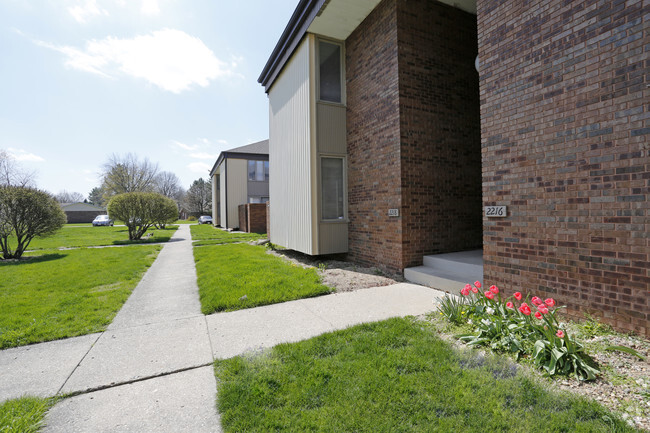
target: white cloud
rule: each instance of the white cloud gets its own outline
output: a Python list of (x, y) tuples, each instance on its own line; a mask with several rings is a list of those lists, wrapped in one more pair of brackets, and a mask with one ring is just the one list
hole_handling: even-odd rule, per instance
[(187, 166), (191, 172), (197, 173), (204, 174), (204, 175), (210, 171), (212, 167), (212, 165), (206, 163), (200, 162), (194, 162), (187, 165)]
[(141, 13), (145, 15), (158, 15), (160, 12), (159, 3), (158, 5), (158, 0), (143, 0), (142, 3), (141, 9)]
[(218, 142), (217, 143), (221, 144), (222, 145), (226, 145), (229, 143), (226, 140), (220, 139), (216, 141)]
[(63, 53), (67, 58), (65, 63), (68, 67), (112, 78), (123, 74), (143, 79), (167, 91), (178, 93), (187, 90), (194, 85), (207, 87), (212, 79), (232, 77), (236, 75), (231, 66), (216, 58), (214, 54), (200, 39), (174, 29), (165, 29), (146, 35), (141, 35), (131, 39), (121, 39), (114, 37), (108, 37), (104, 39), (87, 41), (84, 49), (67, 46), (58, 46), (42, 42), (36, 42), (40, 45)]
[(188, 145), (184, 143), (174, 140), (174, 144), (184, 150), (191, 151), (196, 150), (198, 149), (198, 145)]
[(198, 152), (200, 153), (191, 153), (189, 156), (196, 159), (216, 160), (218, 158), (218, 154), (211, 154), (203, 152)]
[(109, 13), (98, 5), (96, 0), (85, 0), (78, 4), (68, 8), (68, 12), (72, 15), (75, 20), (80, 23), (86, 23), (88, 19), (94, 16), (101, 15), (107, 16)]
[(15, 160), (23, 162), (27, 161), (30, 162), (43, 162), (46, 160), (39, 156), (29, 152), (22, 149), (8, 148), (7, 151)]

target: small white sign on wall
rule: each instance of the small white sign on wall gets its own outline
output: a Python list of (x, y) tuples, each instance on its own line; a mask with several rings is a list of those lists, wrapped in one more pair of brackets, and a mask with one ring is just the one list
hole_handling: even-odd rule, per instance
[(507, 216), (507, 207), (505, 206), (485, 206), (484, 209), (485, 216), (489, 218), (502, 218)]
[(388, 216), (391, 217), (399, 217), (399, 209), (389, 209), (388, 212)]

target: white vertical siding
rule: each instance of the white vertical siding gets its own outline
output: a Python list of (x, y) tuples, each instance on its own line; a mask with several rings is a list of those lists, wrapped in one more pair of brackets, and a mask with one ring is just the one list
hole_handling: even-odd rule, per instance
[(228, 213), (227, 228), (235, 228), (239, 227), (239, 205), (247, 203), (248, 196), (247, 193), (247, 160), (229, 158), (227, 161), (227, 194), (228, 204), (227, 202)]
[(227, 175), (226, 168), (226, 160), (224, 160), (219, 167), (220, 179), (220, 227), (226, 227), (227, 204), (226, 200), (227, 194), (226, 190), (227, 186), (226, 175)]
[(310, 46), (308, 36), (296, 50), (269, 92), (270, 128), (269, 158), (273, 173), (270, 179), (270, 236), (273, 243), (308, 254), (315, 254), (314, 228), (313, 166), (315, 156), (312, 150), (311, 103), (312, 104), (310, 76)]
[(218, 173), (215, 173), (212, 177), (212, 216), (213, 224), (216, 225), (219, 223), (218, 218), (218, 213), (217, 209), (219, 205), (218, 197), (219, 193), (217, 186)]

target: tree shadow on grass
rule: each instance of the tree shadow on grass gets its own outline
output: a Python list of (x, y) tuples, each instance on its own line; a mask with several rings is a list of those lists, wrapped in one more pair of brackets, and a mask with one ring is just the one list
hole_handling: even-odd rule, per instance
[(51, 261), (61, 259), (67, 256), (67, 254), (53, 253), (34, 256), (25, 256), (18, 259), (8, 259), (0, 260), (0, 266), (7, 266), (27, 264), (33, 264)]

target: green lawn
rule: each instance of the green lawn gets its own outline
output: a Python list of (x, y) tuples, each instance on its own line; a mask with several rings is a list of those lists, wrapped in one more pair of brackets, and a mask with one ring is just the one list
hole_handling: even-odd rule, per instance
[(75, 336), (101, 331), (110, 323), (146, 270), (153, 262), (162, 247), (158, 245), (115, 248), (83, 249), (31, 253), (33, 257), (27, 260), (0, 262), (0, 349), (5, 348)]
[(231, 243), (246, 242), (263, 239), (266, 239), (266, 235), (264, 235), (253, 233), (232, 233), (216, 228), (209, 224), (197, 225), (199, 224), (190, 226), (190, 229), (193, 241), (200, 241), (194, 243), (195, 246), (210, 245)]
[(476, 351), (458, 351), (437, 337), (428, 324), (408, 319), (393, 319), (383, 322), (358, 326), (342, 331), (323, 335), (300, 343), (279, 345), (267, 352), (214, 362), (218, 385), (218, 407), (225, 432), (311, 431), (328, 432), (619, 432), (636, 431), (595, 402), (545, 390), (504, 358), (484, 357)]
[(267, 254), (264, 247), (245, 244), (230, 244), (195, 247), (194, 252), (202, 311), (205, 315), (220, 311), (229, 311), (282, 302), (330, 293), (332, 289), (321, 284), (316, 270), (293, 266), (280, 258)]
[(128, 241), (128, 229), (125, 227), (101, 227), (66, 225), (54, 235), (46, 238), (37, 238), (33, 239), (27, 250), (52, 249), (94, 246), (125, 245), (137, 243), (154, 243), (167, 242), (179, 227), (176, 226), (169, 226), (164, 230), (151, 229), (147, 233), (153, 233), (152, 237), (138, 241)]
[(0, 432), (5, 433), (33, 433), (38, 432), (41, 426), (47, 410), (51, 407), (54, 401), (53, 399), (44, 399), (28, 397), (6, 401), (0, 404)]

